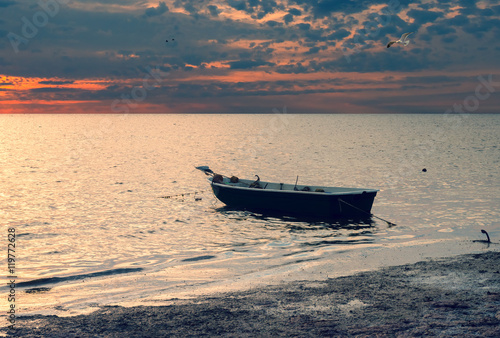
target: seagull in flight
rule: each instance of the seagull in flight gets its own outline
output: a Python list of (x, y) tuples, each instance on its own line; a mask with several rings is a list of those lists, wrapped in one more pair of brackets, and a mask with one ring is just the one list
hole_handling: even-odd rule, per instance
[(407, 32), (409, 33), (404, 33), (399, 40), (391, 41), (387, 44), (387, 48), (391, 47), (394, 43), (401, 43), (405, 46), (407, 46), (408, 45), (410, 41), (408, 38), (409, 35), (413, 33), (414, 32)]

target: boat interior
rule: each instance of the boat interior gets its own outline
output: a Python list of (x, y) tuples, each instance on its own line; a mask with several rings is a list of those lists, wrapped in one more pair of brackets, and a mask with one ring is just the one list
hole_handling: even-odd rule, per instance
[(244, 188), (263, 189), (268, 190), (301, 192), (316, 193), (329, 193), (358, 194), (361, 192), (374, 192), (379, 191), (374, 189), (353, 188), (341, 187), (313, 186), (307, 185), (268, 182), (257, 180), (238, 179), (234, 177), (226, 177), (221, 175), (217, 175), (220, 177), (214, 176), (208, 178), (211, 183), (220, 184), (233, 187)]

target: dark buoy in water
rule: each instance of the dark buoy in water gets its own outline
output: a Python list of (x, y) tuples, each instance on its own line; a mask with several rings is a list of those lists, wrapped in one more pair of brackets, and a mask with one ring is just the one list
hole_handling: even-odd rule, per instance
[(428, 169), (424, 168), (423, 167), (422, 172), (427, 172), (427, 170)]
[(484, 233), (487, 237), (487, 243), (491, 243), (489, 235), (484, 229), (481, 229), (481, 233)]

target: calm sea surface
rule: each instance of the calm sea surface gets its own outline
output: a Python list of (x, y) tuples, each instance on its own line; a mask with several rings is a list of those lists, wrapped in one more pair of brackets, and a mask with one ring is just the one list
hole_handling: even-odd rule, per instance
[[(445, 116), (441, 115), (313, 115), (270, 114), (254, 115), (0, 115), (0, 209), (4, 258), (7, 254), (8, 228), (16, 230), (16, 304), (19, 315), (36, 313), (66, 315), (89, 312), (102, 305), (166, 304), (172, 298), (183, 298), (214, 291), (227, 291), (294, 280), (317, 280), (393, 264), (409, 263), (429, 258), (500, 249), (500, 245), (477, 242), (486, 238), (479, 230), (488, 230), (493, 242), (500, 243), (500, 115)], [(207, 164), (216, 172), (248, 179), (258, 174), (262, 180), (294, 183), (297, 175), (301, 184), (363, 187), (379, 189), (372, 211), (374, 215), (397, 224), (392, 226), (377, 218), (364, 221), (314, 222), (286, 217), (280, 218), (227, 208), (213, 196), (205, 176), (193, 167)], [(2, 278), (8, 280), (7, 263), (4, 259)], [(8, 305), (6, 296), (0, 301), (4, 310)], [(4, 285), (0, 291), (6, 295), (8, 290)]]

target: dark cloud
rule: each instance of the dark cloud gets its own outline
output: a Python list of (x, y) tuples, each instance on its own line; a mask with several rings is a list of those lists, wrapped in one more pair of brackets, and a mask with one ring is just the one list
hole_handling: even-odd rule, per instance
[(444, 20), (450, 26), (464, 26), (469, 24), (469, 18), (465, 15), (458, 15), (452, 18)]
[(11, 6), (15, 4), (15, 1), (7, 0), (0, 0), (0, 8), (3, 8)]
[(73, 84), (76, 81), (71, 80), (65, 81), (57, 81), (47, 80), (45, 81), (41, 81), (37, 82), (40, 84), (55, 85)]
[(335, 13), (341, 13), (339, 14), (349, 15), (362, 12), (369, 8), (370, 6), (379, 4), (386, 5), (384, 13), (396, 14), (413, 2), (409, 0), (391, 0), (387, 1), (381, 0), (364, 1), (350, 0), (341, 1), (335, 0), (318, 0), (320, 1), (312, 0), (295, 0), (290, 2), (297, 5), (301, 5), (306, 9), (310, 9), (313, 14), (316, 18), (321, 18), (328, 17)]
[(231, 69), (253, 69), (260, 66), (272, 66), (273, 64), (269, 62), (262, 60), (242, 60), (238, 61), (235, 61), (227, 62)]
[(421, 71), (425, 69), (439, 69), (447, 65), (447, 61), (436, 55), (428, 52), (422, 53), (415, 52), (414, 50), (410, 51), (399, 48), (386, 48), (384, 43), (379, 50), (375, 52), (371, 52), (366, 49), (361, 48), (355, 49), (350, 53), (348, 59), (342, 56), (334, 61), (323, 62), (318, 64), (318, 70), (331, 70), (366, 73), (377, 72), (388, 72), (392, 71), (413, 72)]
[(486, 17), (490, 17), (495, 15), (495, 13), (492, 9), (488, 8), (484, 9), (485, 10), (481, 9), (480, 11), (480, 15)]
[(307, 55), (314, 54), (318, 53), (322, 48), (320, 47), (311, 47), (305, 54)]
[(293, 22), (294, 18), (294, 16), (293, 15), (289, 13), (290, 14), (286, 14), (283, 18), (283, 19), (285, 23), (286, 24), (290, 24), (288, 23)]
[(311, 27), (311, 25), (307, 23), (301, 23), (296, 25), (299, 29), (305, 31), (310, 29)]
[[(6, 67), (7, 66), (11, 65), (12, 63), (5, 60), (5, 58), (0, 56), (0, 66)], [(1, 67), (0, 69), (0, 75), (1, 73)]]
[(302, 64), (303, 63), (299, 62), (297, 63), (293, 63), (276, 67), (275, 70), (277, 73), (284, 74), (297, 74), (306, 73), (311, 71), (311, 68)]
[[(331, 79), (311, 80), (254, 81), (250, 82), (220, 82), (214, 81), (203, 83), (186, 83), (174, 84), (166, 83), (160, 87), (154, 88), (146, 93), (150, 103), (163, 103), (166, 98), (171, 99), (202, 98), (257, 96), (276, 96), (330, 93), (352, 93), (369, 91), (374, 92), (384, 92), (393, 90), (394, 84), (416, 88), (437, 88), (444, 85), (452, 86), (454, 82), (450, 79), (448, 83), (428, 83), (416, 81), (407, 83), (403, 80), (395, 81), (385, 81), (385, 85), (368, 89), (356, 88), (342, 88), (346, 85), (368, 85), (373, 83), (367, 81), (347, 78), (335, 78)], [(31, 95), (35, 95), (35, 99), (74, 100), (102, 100), (120, 97), (125, 93), (130, 93), (142, 84), (138, 83), (137, 86), (109, 86), (104, 90), (94, 90), (80, 91), (68, 88), (42, 88), (30, 91)], [(26, 100), (34, 99), (27, 96)], [(316, 89), (311, 89), (312, 85)]]
[(341, 40), (346, 37), (350, 35), (350, 32), (344, 29), (339, 29), (332, 33), (327, 36), (327, 39), (330, 40)]
[(477, 1), (475, 0), (458, 0), (458, 5), (459, 5), (465, 8), (476, 8)]
[(55, 87), (41, 87), (43, 88), (38, 88), (30, 89), (29, 91), (33, 93), (47, 93), (66, 92), (74, 92), (78, 89), (65, 88)]
[[(354, 36), (350, 39), (345, 40), (343, 44), (344, 47), (350, 49), (364, 49), (371, 46), (375, 43), (379, 44), (382, 43), (386, 44), (388, 41), (384, 40), (381, 42), (382, 39), (387, 36), (395, 38), (399, 38), (403, 32), (416, 31), (417, 27), (414, 25), (410, 25), (397, 16), (393, 16), (379, 15), (375, 12), (373, 15), (369, 15), (367, 20), (362, 23), (362, 28), (356, 30)], [(362, 47), (358, 47), (361, 43)]]
[(430, 34), (435, 35), (443, 35), (451, 33), (455, 33), (456, 31), (453, 27), (445, 24), (437, 24), (427, 27), (427, 30)]
[(500, 31), (500, 19), (496, 18), (490, 19), (484, 19), (471, 21), (466, 25), (462, 26), (462, 28), (465, 32), (473, 35), (477, 38), (482, 38), (484, 34), (492, 31), (496, 33), (497, 37)]
[(250, 15), (255, 19), (261, 19), (265, 17), (269, 14), (275, 13), (278, 10), (282, 10), (284, 9), (283, 5), (278, 4), (276, 1), (272, 0), (228, 0), (227, 3), (229, 6), (236, 10), (244, 12)]
[(455, 42), (457, 39), (458, 38), (457, 35), (450, 35), (443, 37), (441, 40), (442, 43), (446, 44)]
[(228, 0), (227, 3), (229, 6), (237, 10), (242, 11), (247, 11), (247, 6), (246, 1), (242, 0)]
[(342, 12), (348, 14), (356, 13), (363, 10), (363, 6), (360, 2), (352, 0), (343, 1), (327, 0), (319, 0), (314, 7), (314, 12), (317, 17), (321, 17), (333, 12)]
[[(463, 69), (498, 69), (500, 22), (500, 6), (485, 4), (479, 9), (474, 1), (449, 0), (421, 3), (412, 1), (296, 0), (281, 2), (261, 0), (231, 0), (224, 2), (201, 0), (176, 0), (172, 6), (184, 9), (183, 13), (169, 11), (165, 1), (146, 9), (146, 3), (135, 0), (103, 0), (98, 4), (117, 4), (120, 11), (93, 10), (61, 5), (59, 13), (53, 17), (14, 52), (9, 39), (0, 39), (0, 74), (55, 79), (40, 81), (41, 88), (28, 92), (33, 98), (79, 100), (113, 100), (132, 90), (131, 80), (145, 78), (149, 66), (169, 73), (168, 79), (148, 94), (148, 101), (160, 103), (171, 98), (180, 104), (196, 98), (259, 96), (266, 97), (287, 95), (341, 93), (340, 87), (351, 84), (351, 92), (363, 92), (355, 86), (370, 86), (380, 93), (379, 105), (394, 87), (408, 92), (434, 88), (450, 88), (457, 83), (475, 81), (470, 78), (461, 79), (457, 76), (428, 76), (429, 71), (456, 73)], [(263, 71), (269, 74), (302, 74), (328, 72), (362, 73), (366, 73), (366, 83), (351, 81), (348, 76), (335, 82), (291, 81), (223, 81), (198, 79), (230, 75), (235, 69), (240, 72)], [(22, 16), (31, 20), (40, 7), (35, 3), (0, 0), (1, 11), (0, 32), (4, 37), (11, 32), (22, 37)], [(102, 90), (79, 90), (63, 86), (76, 83), (75, 79), (97, 79), (117, 83)], [(390, 39), (399, 38), (405, 31), (415, 31), (409, 46), (384, 47)], [(371, 73), (391, 75), (392, 70), (399, 73), (398, 80), (374, 81)], [(411, 20), (401, 20), (401, 11), (407, 9), (409, 2), (413, 4), (408, 14)], [(244, 18), (230, 16), (236, 11), (246, 14)], [(219, 15), (222, 8), (227, 9), (226, 15)], [(451, 19), (449, 13), (460, 13)], [(412, 75), (401, 79), (401, 73)]]
[[(103, 77), (128, 77), (138, 73), (136, 69), (147, 65), (168, 64), (175, 68), (182, 69), (186, 63), (197, 66), (214, 61), (235, 60), (234, 54), (240, 50), (226, 47), (226, 38), (231, 39), (249, 38), (280, 39), (285, 38), (286, 34), (270, 27), (266, 30), (251, 24), (227, 21), (214, 21), (202, 17), (195, 23), (190, 17), (183, 14), (167, 12), (153, 20), (144, 20), (142, 14), (91, 12), (65, 8), (44, 28), (36, 36), (29, 40), (26, 50), (20, 51), (16, 56), (8, 42), (5, 63), (16, 60), (15, 66), (8, 69), (6, 73), (28, 76), (50, 77), (50, 76), (83, 78), (88, 76)], [(175, 37), (177, 45), (164, 43), (166, 38)], [(14, 26), (14, 32), (21, 35), (21, 27)], [(32, 54), (38, 50), (36, 59)]]
[(220, 11), (217, 6), (213, 5), (208, 5), (210, 6), (207, 6), (208, 11), (209, 10), (210, 15), (214, 17), (218, 17), (219, 13), (220, 13)]
[(441, 75), (432, 75), (430, 76), (407, 76), (398, 82), (400, 83), (419, 84), (423, 83), (425, 84), (436, 83), (455, 83), (458, 81), (463, 81), (470, 80), (470, 78), (461, 76)]
[(156, 7), (151, 7), (147, 8), (145, 12), (145, 16), (148, 17), (158, 16), (163, 14), (169, 11), (169, 9), (165, 2), (159, 2), (159, 5)]
[(275, 21), (273, 20), (269, 20), (271, 21), (267, 21), (266, 24), (267, 25), (270, 27), (278, 27), (284, 25), (280, 22)]
[(413, 10), (408, 11), (407, 15), (415, 19), (415, 24), (420, 26), (430, 22), (434, 22), (437, 19), (443, 17), (443, 13), (439, 12), (432, 11), (428, 11), (412, 9)]

